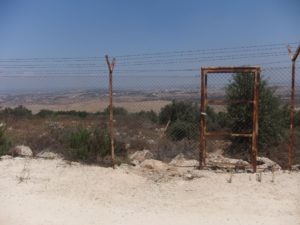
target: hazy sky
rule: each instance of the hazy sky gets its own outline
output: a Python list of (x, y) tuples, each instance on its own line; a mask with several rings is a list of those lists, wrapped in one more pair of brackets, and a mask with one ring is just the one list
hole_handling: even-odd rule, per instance
[[(209, 0), (205, 1), (197, 0), (132, 0), (122, 1), (111, 0), (107, 1), (75, 0), (0, 0), (0, 61), (0, 70), (2, 75), (17, 74), (53, 74), (60, 75), (57, 71), (61, 68), (61, 74), (66, 74), (66, 66), (56, 67), (48, 62), (47, 69), (38, 69), (36, 61), (27, 61), (27, 67), (23, 69), (24, 62), (5, 62), (5, 59), (76, 57), (102, 57), (105, 53), (117, 56), (131, 54), (201, 49), (224, 48), (294, 42), (300, 42), (300, 0), (239, 0)], [(13, 85), (17, 87), (31, 87), (35, 85), (45, 87), (70, 85), (66, 79), (61, 79), (58, 83), (57, 79), (37, 82), (33, 85), (32, 81), (16, 82), (6, 78), (1, 82), (0, 89), (7, 89)], [(95, 80), (85, 81), (81, 79), (80, 81), (73, 81), (74, 87), (89, 86), (95, 86)], [(203, 64), (182, 64), (181, 67), (170, 65), (166, 68), (182, 68), (199, 67)], [(99, 65), (99, 73), (104, 74), (105, 65)], [(287, 55), (282, 55), (282, 57), (278, 56), (273, 61), (287, 59)], [(6, 67), (18, 65), (18, 69)], [(187, 75), (195, 75), (195, 72), (191, 72)], [(150, 67), (143, 65), (142, 69)], [(85, 65), (84, 70), (90, 69)], [(93, 75), (97, 74), (93, 68)]]

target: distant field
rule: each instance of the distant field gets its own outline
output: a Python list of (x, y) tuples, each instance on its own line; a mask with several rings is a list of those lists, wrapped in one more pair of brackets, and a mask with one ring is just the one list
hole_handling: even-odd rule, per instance
[[(0, 105), (2, 108), (7, 107), (15, 107), (22, 105), (36, 113), (43, 109), (47, 109), (55, 111), (59, 110), (64, 111), (72, 110), (81, 111), (94, 112), (103, 111), (109, 105), (109, 101), (107, 93), (101, 92), (98, 90), (91, 90), (89, 91), (77, 91), (57, 93), (23, 94), (0, 95)], [(173, 100), (182, 101), (190, 101), (200, 103), (200, 98), (198, 90), (182, 90), (158, 91), (152, 90), (154, 91), (118, 91), (114, 93), (114, 106), (123, 107), (129, 111), (127, 112), (138, 112), (142, 110), (147, 111), (152, 110), (156, 112), (159, 112), (161, 108), (168, 104)], [(286, 93), (285, 88), (281, 88), (278, 92), (283, 101), (288, 103), (289, 97)], [(210, 105), (217, 112), (224, 111), (226, 106), (218, 105)], [(296, 98), (296, 110), (299, 110), (300, 101)], [(218, 98), (217, 92), (213, 94)]]
[[(96, 91), (74, 91), (74, 92), (39, 94), (34, 94), (4, 95), (0, 96), (0, 105), (2, 108), (9, 107), (13, 108), (22, 105), (29, 109), (34, 113), (38, 113), (42, 109), (46, 109), (56, 111), (60, 110), (63, 111), (74, 110), (78, 111), (97, 112), (102, 111), (108, 107), (109, 103), (109, 99), (107, 94)], [(191, 95), (181, 92), (177, 93), (171, 92), (161, 92), (155, 95), (147, 92), (118, 92), (114, 94), (113, 101), (113, 105), (117, 107), (123, 107), (129, 111), (127, 112), (138, 112), (142, 110), (147, 111), (152, 110), (156, 112), (159, 112), (161, 108), (170, 103), (173, 98), (179, 99), (184, 98), (190, 99)]]
[[(23, 105), (34, 113), (38, 112), (42, 109), (46, 109), (55, 111), (60, 110), (64, 111), (71, 110), (81, 111), (94, 112), (103, 111), (109, 105), (109, 101), (107, 100), (86, 100), (88, 101), (83, 101), (79, 102), (62, 104), (38, 104), (34, 103), (32, 104), (28, 103)], [(142, 110), (148, 111), (152, 110), (156, 112), (159, 112), (161, 108), (169, 103), (170, 103), (170, 101), (160, 100), (150, 100), (148, 101), (122, 101), (116, 102), (115, 101), (114, 106), (119, 107), (123, 107), (129, 111), (130, 112), (138, 112)], [(15, 107), (18, 105), (7, 105), (10, 107)]]

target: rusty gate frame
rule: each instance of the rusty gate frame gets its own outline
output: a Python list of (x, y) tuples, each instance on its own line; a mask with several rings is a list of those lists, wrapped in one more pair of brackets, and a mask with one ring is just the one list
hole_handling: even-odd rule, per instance
[[(259, 122), (258, 118), (259, 114), (259, 97), (260, 75), (260, 67), (250, 67), (201, 67), (201, 99), (200, 110), (201, 114), (200, 119), (200, 132), (199, 155), (199, 168), (202, 169), (206, 164), (206, 152), (207, 154), (206, 145), (206, 139), (210, 137), (224, 136), (239, 137), (252, 137), (251, 156), (251, 161), (253, 172), (256, 172), (257, 162), (258, 136), (258, 132)], [(206, 109), (208, 104), (223, 105), (230, 103), (225, 100), (207, 100), (207, 75), (212, 74), (221, 73), (226, 73), (230, 74), (235, 73), (253, 73), (254, 84), (253, 91), (253, 99), (249, 101), (250, 100), (235, 100), (234, 103), (249, 103), (253, 104), (252, 117), (252, 133), (241, 133), (219, 132), (207, 132), (206, 127)]]

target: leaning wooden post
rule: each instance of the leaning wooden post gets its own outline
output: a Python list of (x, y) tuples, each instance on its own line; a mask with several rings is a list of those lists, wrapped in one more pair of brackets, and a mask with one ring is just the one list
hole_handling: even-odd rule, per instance
[(112, 76), (115, 64), (115, 59), (114, 57), (111, 63), (110, 63), (108, 55), (105, 56), (109, 72), (109, 129), (111, 145), (111, 160), (113, 168), (115, 167), (115, 155), (114, 142), (113, 123), (113, 95), (112, 80)]

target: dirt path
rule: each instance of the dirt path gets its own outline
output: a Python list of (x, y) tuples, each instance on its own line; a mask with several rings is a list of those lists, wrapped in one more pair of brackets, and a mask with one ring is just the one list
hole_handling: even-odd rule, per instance
[(276, 172), (274, 183), (270, 182), (273, 176), (269, 173), (263, 174), (261, 183), (257, 182), (254, 174), (235, 174), (231, 183), (227, 183), (228, 174), (217, 174), (213, 172), (203, 171), (203, 177), (188, 181), (179, 177), (165, 179), (161, 181), (155, 181), (134, 168), (128, 167), (122, 167), (115, 170), (111, 169), (92, 166), (84, 166), (77, 164), (71, 165), (59, 160), (49, 160), (37, 159), (27, 160), (20, 158), (0, 160), (0, 225), (76, 225), (109, 224), (131, 225), (152, 224), (174, 225), (213, 224), (241, 224), (300, 225), (300, 173), (290, 173)]

